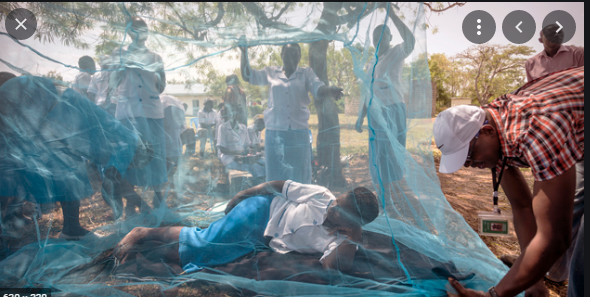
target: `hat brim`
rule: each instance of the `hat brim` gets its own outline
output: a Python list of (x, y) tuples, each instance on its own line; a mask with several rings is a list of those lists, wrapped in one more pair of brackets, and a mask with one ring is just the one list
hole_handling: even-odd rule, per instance
[(444, 173), (452, 173), (460, 169), (465, 163), (469, 149), (469, 143), (462, 148), (453, 154), (442, 155), (439, 167), (439, 172)]

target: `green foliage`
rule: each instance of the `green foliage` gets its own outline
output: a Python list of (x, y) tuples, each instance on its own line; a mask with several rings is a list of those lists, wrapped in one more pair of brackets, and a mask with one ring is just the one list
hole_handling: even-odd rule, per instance
[(451, 63), (444, 54), (433, 54), (428, 61), (431, 79), (436, 89), (435, 93), (436, 95), (436, 111), (439, 112), (445, 108), (450, 107), (451, 101), (451, 91), (448, 87), (452, 79), (451, 76), (453, 75), (452, 70), (452, 65)]
[(527, 56), (529, 56), (535, 51), (530, 47), (526, 46), (508, 45), (479, 45), (470, 48), (457, 56), (464, 64), (463, 70), (467, 75), (467, 80), (468, 84), (465, 89), (465, 94), (472, 98), (476, 98), (479, 105), (484, 105), (501, 95), (513, 91), (524, 83), (526, 77), (524, 64)]
[(450, 106), (450, 98), (455, 97), (465, 97), (472, 98), (472, 103), (484, 105), (502, 95), (513, 91), (526, 82), (526, 77), (524, 65), (527, 57), (535, 51), (531, 47), (512, 45), (478, 45), (469, 48), (463, 52), (449, 59), (443, 54), (432, 54), (429, 59), (429, 66), (432, 80), (436, 88), (436, 100), (437, 112)]

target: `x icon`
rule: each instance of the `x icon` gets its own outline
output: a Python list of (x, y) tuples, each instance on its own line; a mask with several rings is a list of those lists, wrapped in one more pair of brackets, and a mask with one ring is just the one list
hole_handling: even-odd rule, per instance
[(22, 22), (15, 18), (16, 21), (19, 25), (14, 29), (17, 30), (22, 26), (25, 29), (23, 30), (27, 30), (27, 29), (23, 24), (27, 21), (26, 17)]

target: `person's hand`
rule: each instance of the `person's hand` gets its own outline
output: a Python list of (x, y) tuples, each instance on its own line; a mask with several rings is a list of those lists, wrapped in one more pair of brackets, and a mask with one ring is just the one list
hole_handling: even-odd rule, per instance
[(490, 296), (489, 293), (465, 288), (455, 279), (451, 278), (448, 278), (449, 282), (452, 287), (456, 290), (458, 294), (454, 294), (447, 292), (448, 296), (458, 296), (463, 297), (461, 296), (470, 297), (483, 297)]
[(339, 100), (343, 95), (343, 89), (338, 87), (332, 86), (324, 86), (326, 85), (322, 86), (318, 89), (318, 96), (322, 98), (325, 97), (330, 97), (336, 99), (334, 100)]
[(138, 245), (145, 235), (145, 229), (141, 227), (137, 227), (130, 231), (115, 247), (113, 254), (116, 264), (124, 264), (127, 260), (131, 258), (137, 250)]
[(131, 168), (142, 168), (146, 166), (153, 159), (154, 155), (154, 150), (151, 144), (145, 141), (139, 140), (134, 154), (133, 160), (129, 166)]
[(355, 127), (356, 131), (360, 133), (362, 133), (363, 132), (362, 127), (364, 119), (363, 117), (359, 117), (356, 122)]
[(343, 95), (343, 89), (339, 87), (331, 86), (329, 87), (328, 88), (328, 92), (332, 98), (333, 97), (335, 100), (339, 100)]

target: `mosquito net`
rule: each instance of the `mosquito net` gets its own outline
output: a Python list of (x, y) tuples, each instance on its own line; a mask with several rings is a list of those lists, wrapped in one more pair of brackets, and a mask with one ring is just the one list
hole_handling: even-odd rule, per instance
[[(455, 276), (465, 287), (484, 290), (497, 283), (507, 270), (444, 197), (435, 170), (432, 147), (432, 92), (427, 57), (425, 7), (418, 3), (85, 3), (3, 4), (3, 21), (17, 7), (26, 8), (36, 15), (37, 31), (29, 40), (16, 40), (2, 27), (0, 38), (11, 50), (1, 50), (2, 69), (15, 75), (0, 86), (0, 202), (2, 209), (0, 288), (51, 288), (54, 296), (204, 295), (385, 295), (444, 296), (450, 288), (446, 278)], [(265, 228), (268, 218), (262, 218), (262, 226), (236, 223), (228, 227), (225, 205), (236, 193), (265, 180), (286, 180), (326, 186), (335, 197), (363, 185), (376, 195), (380, 214), (363, 228), (349, 270), (322, 268), (322, 248), (283, 253), (265, 244), (248, 245), (236, 238), (262, 236), (250, 230)], [(167, 227), (172, 226), (198, 227), (195, 232), (223, 233), (229, 227), (228, 240), (216, 242), (205, 235), (200, 239), (206, 248), (188, 251), (208, 259), (203, 264), (169, 263), (159, 249), (178, 252), (178, 236), (170, 240), (153, 240), (148, 250), (139, 246), (135, 257), (122, 261), (113, 252), (118, 242), (135, 227)], [(234, 120), (253, 126), (261, 118), (267, 128), (261, 131), (231, 124)], [(250, 153), (236, 162), (233, 149), (243, 153), (246, 139), (251, 143)], [(298, 53), (301, 59), (297, 71), (289, 64)], [(291, 190), (282, 188), (283, 192), (261, 197), (264, 202)], [(289, 53), (292, 43), (300, 44), (294, 55)], [(223, 129), (234, 129), (231, 138), (224, 135)], [(310, 237), (309, 246), (325, 239)]]

